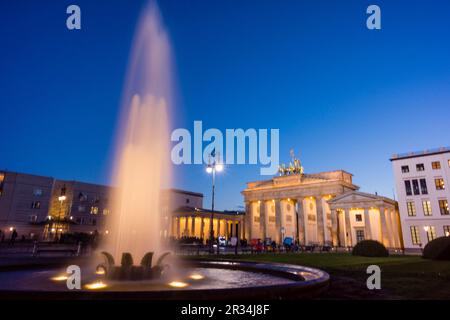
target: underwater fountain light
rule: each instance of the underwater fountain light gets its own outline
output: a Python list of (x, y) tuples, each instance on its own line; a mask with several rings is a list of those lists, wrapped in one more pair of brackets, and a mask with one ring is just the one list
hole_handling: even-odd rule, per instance
[(85, 285), (85, 288), (90, 290), (94, 290), (103, 289), (107, 287), (108, 286), (104, 283), (100, 281), (98, 281), (93, 283)]
[(188, 286), (188, 284), (184, 282), (178, 281), (173, 281), (168, 284), (172, 287), (179, 288), (183, 288)]
[(204, 279), (204, 276), (200, 274), (192, 274), (188, 277), (191, 279), (195, 280), (199, 280)]

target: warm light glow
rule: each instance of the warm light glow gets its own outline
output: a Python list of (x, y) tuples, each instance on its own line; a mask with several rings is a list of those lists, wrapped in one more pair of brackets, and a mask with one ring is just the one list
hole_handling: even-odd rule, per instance
[(224, 167), (222, 164), (216, 164), (215, 169), (217, 169), (215, 170), (219, 172), (223, 171)]
[(190, 278), (194, 280), (199, 280), (204, 279), (204, 276), (200, 274), (194, 274), (190, 275)]
[(109, 234), (109, 230), (105, 230), (105, 234)]
[(59, 196), (58, 199), (60, 201), (65, 201), (66, 200), (66, 196), (64, 194), (63, 196)]
[(424, 229), (427, 233), (429, 230), (429, 226), (425, 226)]
[(206, 169), (207, 174), (208, 173), (212, 173), (213, 170), (211, 166), (210, 168), (209, 165)]
[(286, 200), (289, 202), (292, 200), (289, 198)]
[(51, 231), (53, 233), (57, 230), (54, 228), (52, 228)]
[(447, 237), (450, 236), (450, 232), (449, 231), (445, 231), (447, 232), (445, 233)]
[(98, 275), (105, 275), (106, 273), (105, 269), (101, 267), (99, 267), (96, 271), (95, 273)]
[(90, 290), (96, 290), (106, 288), (107, 286), (106, 284), (100, 281), (96, 282), (90, 284), (87, 284), (85, 287)]
[(177, 288), (183, 288), (187, 286), (188, 286), (188, 284), (184, 282), (178, 281), (173, 281), (168, 284), (171, 286)]
[(11, 227), (10, 226), (9, 231), (13, 231), (14, 229), (15, 228)]
[(69, 278), (65, 275), (59, 275), (61, 276), (52, 277), (51, 280), (56, 281), (64, 281), (68, 279)]

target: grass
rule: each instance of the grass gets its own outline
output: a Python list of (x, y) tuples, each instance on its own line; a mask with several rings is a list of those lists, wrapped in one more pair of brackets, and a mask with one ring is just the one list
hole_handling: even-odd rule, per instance
[[(335, 299), (450, 299), (450, 261), (437, 261), (425, 260), (418, 256), (395, 256), (379, 258), (358, 257), (345, 253), (298, 253), (293, 254), (277, 254), (229, 255), (212, 256), (213, 259), (229, 259), (297, 264), (321, 269), (329, 273), (331, 277), (330, 291), (322, 298)], [(366, 270), (368, 265), (378, 265), (381, 269), (381, 290), (368, 290), (366, 286), (367, 275)]]

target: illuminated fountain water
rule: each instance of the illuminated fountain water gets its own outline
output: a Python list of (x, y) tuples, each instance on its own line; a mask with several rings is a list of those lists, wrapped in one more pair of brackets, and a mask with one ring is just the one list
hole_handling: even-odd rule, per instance
[[(105, 265), (110, 264), (113, 258), (116, 263), (124, 262), (129, 265), (131, 256), (137, 265), (147, 253), (162, 254), (160, 235), (161, 225), (161, 213), (160, 192), (163, 187), (168, 185), (170, 177), (169, 166), (169, 138), (168, 109), (172, 101), (171, 78), (171, 54), (169, 40), (162, 24), (158, 8), (154, 2), (150, 2), (144, 10), (138, 25), (132, 49), (123, 98), (113, 176), (113, 184), (117, 187), (111, 195), (111, 214), (108, 218), (108, 234), (104, 246), (105, 251), (112, 255), (105, 254)], [(151, 261), (151, 256), (147, 255), (146, 259)]]

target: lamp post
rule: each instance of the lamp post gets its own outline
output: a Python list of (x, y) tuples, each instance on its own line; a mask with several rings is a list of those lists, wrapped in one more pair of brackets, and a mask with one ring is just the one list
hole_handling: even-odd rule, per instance
[(207, 174), (212, 174), (212, 203), (211, 207), (210, 228), (210, 253), (214, 253), (213, 243), (214, 239), (213, 218), (214, 220), (214, 211), (215, 189), (215, 179), (216, 171), (219, 172), (223, 171), (224, 166), (220, 163), (217, 163), (215, 159), (214, 159), (212, 163), (208, 163), (206, 170)]

